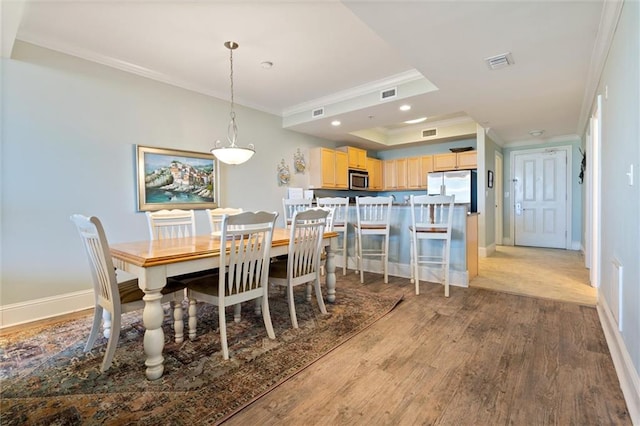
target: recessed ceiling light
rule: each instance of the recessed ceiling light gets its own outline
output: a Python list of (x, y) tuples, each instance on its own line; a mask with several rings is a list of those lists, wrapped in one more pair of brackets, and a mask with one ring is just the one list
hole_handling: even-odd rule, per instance
[(402, 111), (407, 111), (411, 110), (411, 106), (406, 104), (399, 107), (401, 108), (398, 108)]
[(404, 121), (405, 124), (415, 124), (423, 122), (427, 120), (427, 117), (422, 117), (416, 119)]
[(265, 61), (261, 62), (261, 67), (265, 69), (269, 69), (273, 67), (273, 62), (269, 61)]
[(341, 125), (341, 122), (339, 120), (335, 120), (331, 122), (332, 127), (333, 126), (337, 126), (336, 127)]
[(542, 134), (544, 133), (544, 130), (533, 130), (529, 132), (529, 134), (534, 137), (538, 137), (543, 135)]

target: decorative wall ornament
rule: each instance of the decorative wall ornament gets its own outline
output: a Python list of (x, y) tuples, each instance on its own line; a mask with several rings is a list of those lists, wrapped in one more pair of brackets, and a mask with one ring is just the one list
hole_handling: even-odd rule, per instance
[(304, 172), (306, 168), (306, 163), (304, 157), (299, 148), (298, 148), (296, 153), (294, 155), (294, 168), (296, 173), (304, 173)]
[(278, 182), (279, 186), (288, 185), (290, 180), (290, 173), (289, 166), (285, 164), (285, 160), (283, 158), (277, 168), (278, 174)]

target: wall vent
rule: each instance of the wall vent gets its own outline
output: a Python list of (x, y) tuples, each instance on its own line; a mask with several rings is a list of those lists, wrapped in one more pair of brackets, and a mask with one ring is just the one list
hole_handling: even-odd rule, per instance
[(503, 54), (494, 56), (493, 57), (485, 58), (485, 60), (489, 69), (494, 70), (506, 67), (515, 64), (511, 53), (508, 52)]
[(322, 108), (319, 108), (312, 110), (312, 118), (316, 118), (324, 116), (324, 107), (320, 107)]
[(435, 128), (431, 129), (428, 129), (422, 130), (422, 137), (425, 138), (430, 137), (437, 136), (437, 129)]
[(397, 88), (393, 88), (385, 89), (380, 92), (380, 100), (385, 100), (396, 97), (397, 93)]

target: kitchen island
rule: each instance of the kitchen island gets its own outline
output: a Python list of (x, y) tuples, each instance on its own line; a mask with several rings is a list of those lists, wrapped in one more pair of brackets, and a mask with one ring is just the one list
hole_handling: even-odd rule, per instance
[[(477, 275), (478, 263), (478, 242), (477, 219), (478, 213), (468, 213), (468, 204), (456, 204), (454, 208), (451, 244), (450, 273), (450, 285), (468, 287), (470, 279)], [(410, 204), (394, 204), (392, 208), (389, 247), (389, 275), (393, 276), (410, 278), (411, 273), (410, 264), (410, 238), (409, 227), (411, 223)], [(356, 269), (355, 242), (355, 237), (353, 225), (356, 221), (356, 206), (352, 204), (349, 209), (348, 244), (348, 269)], [(430, 268), (421, 266), (420, 275), (421, 281), (440, 282), (440, 268)], [(364, 272), (381, 272), (382, 268), (380, 260), (364, 258)], [(364, 240), (364, 248), (371, 247), (379, 242), (370, 237)], [(340, 256), (336, 254), (336, 263), (340, 264)]]

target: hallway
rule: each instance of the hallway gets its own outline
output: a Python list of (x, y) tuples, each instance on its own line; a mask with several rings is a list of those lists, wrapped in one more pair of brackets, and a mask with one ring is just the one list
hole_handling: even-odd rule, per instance
[(479, 275), (470, 282), (470, 287), (490, 289), (520, 295), (539, 297), (553, 300), (577, 303), (582, 305), (595, 306), (597, 302), (597, 290), (589, 285), (589, 271), (584, 265), (584, 258), (581, 252), (557, 249), (552, 249), (516, 246), (498, 246), (495, 252), (489, 257), (479, 259)]

